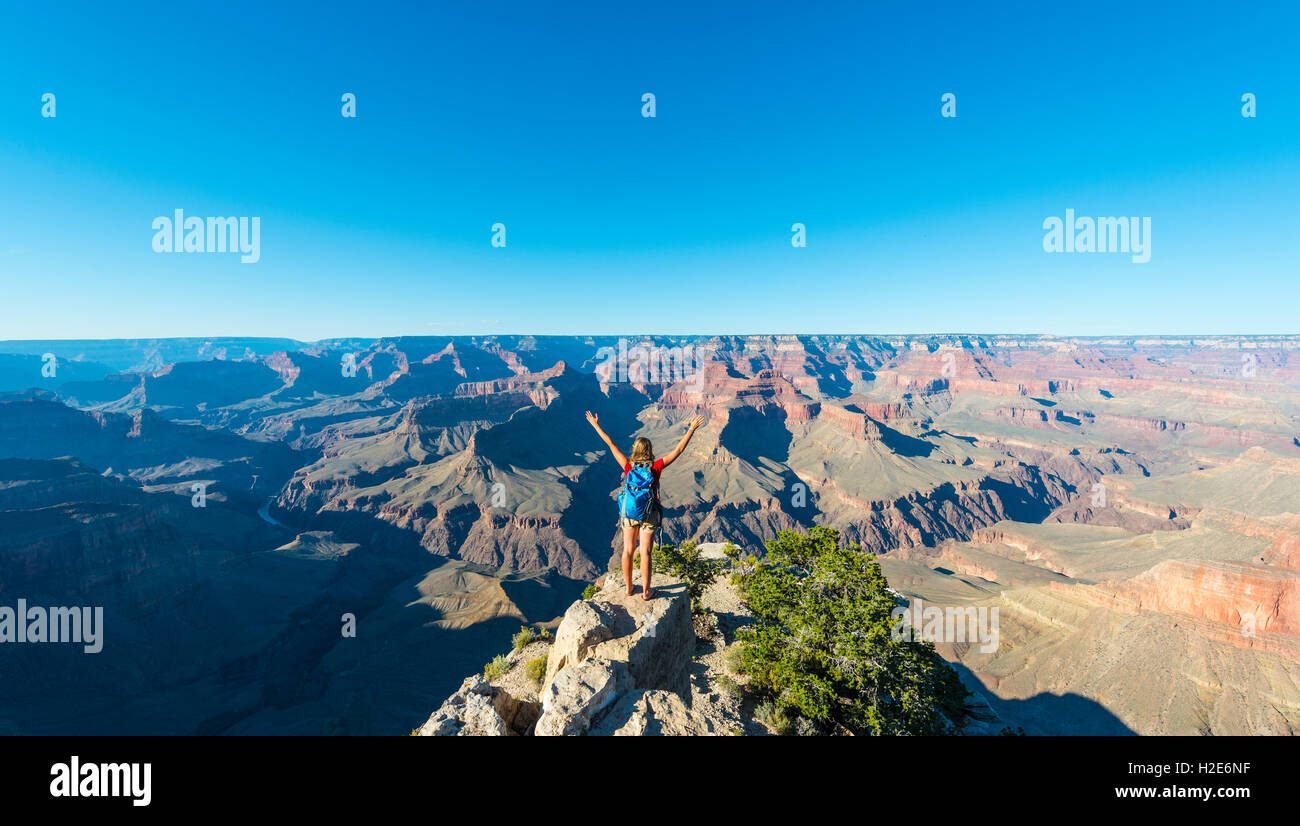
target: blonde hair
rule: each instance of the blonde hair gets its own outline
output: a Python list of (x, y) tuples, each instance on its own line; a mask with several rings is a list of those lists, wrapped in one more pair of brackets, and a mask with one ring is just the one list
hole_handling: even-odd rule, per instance
[(638, 437), (634, 443), (632, 453), (629, 462), (636, 463), (654, 462), (654, 455), (652, 445), (649, 439), (644, 437)]

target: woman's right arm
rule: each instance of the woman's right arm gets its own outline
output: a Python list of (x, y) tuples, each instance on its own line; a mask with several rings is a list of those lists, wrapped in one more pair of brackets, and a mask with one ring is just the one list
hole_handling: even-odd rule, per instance
[(586, 415), (588, 421), (593, 427), (601, 438), (609, 448), (613, 457), (618, 461), (620, 467), (626, 467), (628, 461), (625, 456), (617, 447), (612, 440), (599, 425), (597, 415), (587, 410)]
[(673, 451), (668, 456), (663, 459), (663, 467), (665, 468), (672, 464), (681, 454), (685, 449), (689, 443), (695, 431), (704, 424), (704, 417), (701, 415), (696, 415), (689, 424), (688, 431)]

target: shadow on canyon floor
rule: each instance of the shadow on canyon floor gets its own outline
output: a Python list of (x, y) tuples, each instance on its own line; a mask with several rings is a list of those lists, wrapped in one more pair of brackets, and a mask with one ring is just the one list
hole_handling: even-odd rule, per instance
[(950, 663), (968, 689), (980, 691), (1008, 727), (1022, 727), (1026, 735), (1068, 736), (1137, 736), (1135, 732), (1101, 704), (1077, 694), (1056, 694), (1044, 692), (1022, 700), (999, 698), (984, 686), (969, 668), (959, 663)]

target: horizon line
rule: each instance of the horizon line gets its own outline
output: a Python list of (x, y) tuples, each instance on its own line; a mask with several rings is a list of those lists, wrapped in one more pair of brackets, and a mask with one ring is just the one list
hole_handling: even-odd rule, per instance
[(843, 333), (818, 332), (682, 333), (519, 333), (490, 332), (474, 333), (355, 335), (336, 335), (313, 339), (304, 339), (281, 335), (217, 335), (98, 337), (77, 338), (59, 337), (0, 339), (0, 345), (51, 342), (98, 342), (107, 343), (130, 342), (243, 340), (254, 341), (286, 341), (307, 346), (343, 340), (366, 339), (376, 341), (388, 339), (553, 338), (633, 339), (646, 337), (707, 339), (712, 338), (870, 338), (875, 339), (953, 337), (986, 338), (997, 337), (1055, 339), (1199, 339), (1222, 338), (1253, 339), (1300, 339), (1300, 332), (1242, 333), (1219, 333), (1197, 332), (1175, 333), (1146, 333), (1138, 332), (1098, 334), (933, 331), (880, 333), (865, 332)]

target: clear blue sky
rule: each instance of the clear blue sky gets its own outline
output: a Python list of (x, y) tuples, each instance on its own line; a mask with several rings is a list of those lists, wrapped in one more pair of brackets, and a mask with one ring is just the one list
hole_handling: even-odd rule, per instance
[[(909, 3), (403, 3), (270, 3), (79, 5), (7, 3), (0, 43), (0, 338), (262, 335), (302, 338), (440, 333), (1048, 332), (1069, 333), (1298, 332), (1300, 313), (1300, 42), (1297, 3), (1055, 4)], [(1043, 219), (1072, 207), (1078, 214), (1152, 217), (1152, 262), (1137, 266), (1125, 255), (1049, 255), (1042, 251)], [(260, 216), (261, 262), (242, 266), (237, 256), (153, 253), (151, 221), (178, 208), (193, 216)], [(958, 118), (939, 117), (942, 93), (957, 94)], [(342, 93), (358, 95), (358, 118), (340, 117)], [(640, 117), (642, 93), (657, 94), (657, 118)], [(506, 223), (508, 247), (491, 247), (491, 224)], [(808, 247), (790, 246), (790, 225), (807, 225)], [(57, 118), (40, 118), (43, 93), (56, 93)], [(1257, 95), (1258, 118), (1240, 117), (1244, 92)]]

